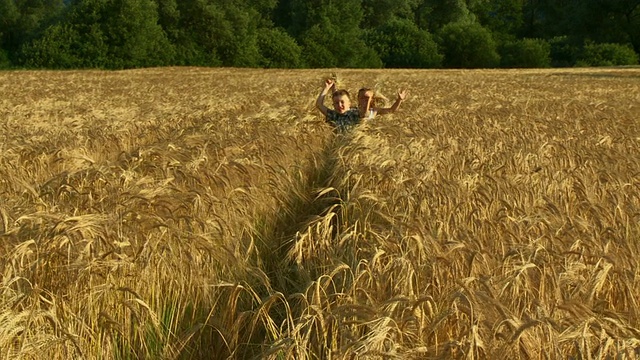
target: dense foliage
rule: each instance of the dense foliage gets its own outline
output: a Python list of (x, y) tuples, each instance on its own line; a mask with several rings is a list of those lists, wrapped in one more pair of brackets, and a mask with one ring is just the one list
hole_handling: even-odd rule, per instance
[(262, 0), (256, 1), (184, 0), (0, 0), (0, 67), (59, 68), (101, 68), (112, 69), (180, 65), (285, 68), (349, 67), (356, 68), (425, 68), (530, 67), (637, 64), (640, 51), (640, 2), (635, 0), (602, 1), (596, 0), (556, 2), (533, 0), (344, 0), (339, 2), (326, 0)]

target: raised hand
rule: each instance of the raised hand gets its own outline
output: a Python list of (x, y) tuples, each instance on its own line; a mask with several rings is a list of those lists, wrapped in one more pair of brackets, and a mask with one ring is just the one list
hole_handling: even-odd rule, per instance
[(325, 82), (325, 89), (328, 90), (335, 90), (336, 85), (334, 80), (332, 79), (326, 79)]

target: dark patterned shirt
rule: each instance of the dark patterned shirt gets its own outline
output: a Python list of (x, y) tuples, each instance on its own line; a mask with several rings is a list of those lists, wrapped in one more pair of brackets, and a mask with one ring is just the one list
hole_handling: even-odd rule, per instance
[(327, 110), (326, 121), (328, 123), (338, 130), (343, 131), (347, 130), (360, 123), (361, 120), (359, 112), (357, 108), (351, 108), (341, 115), (334, 110), (330, 109)]
[(331, 109), (327, 109), (327, 122), (337, 130), (342, 131), (348, 130), (360, 123), (360, 113), (357, 108), (352, 108), (339, 115), (338, 112)]

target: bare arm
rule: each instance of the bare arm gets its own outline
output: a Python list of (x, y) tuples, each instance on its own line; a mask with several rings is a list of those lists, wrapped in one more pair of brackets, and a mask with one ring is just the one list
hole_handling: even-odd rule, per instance
[(390, 108), (382, 108), (377, 110), (377, 114), (383, 115), (395, 112), (399, 107), (402, 102), (406, 99), (407, 95), (408, 95), (406, 90), (398, 90), (397, 97), (395, 101)]
[(324, 101), (325, 97), (329, 92), (331, 89), (335, 87), (335, 82), (331, 79), (327, 79), (325, 82), (325, 86), (319, 95), (316, 101), (316, 106), (321, 113), (326, 116), (327, 114), (328, 108), (324, 105)]
[(358, 108), (359, 110), (359, 114), (360, 118), (364, 118), (368, 116), (371, 108), (371, 105), (373, 98), (374, 95), (372, 91), (366, 91), (362, 97), (362, 98), (357, 99), (359, 100)]

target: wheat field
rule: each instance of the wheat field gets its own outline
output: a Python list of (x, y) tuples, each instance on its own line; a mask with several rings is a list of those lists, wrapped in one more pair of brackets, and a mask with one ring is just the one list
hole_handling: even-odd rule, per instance
[[(640, 349), (640, 69), (454, 70), (293, 70), (164, 68), (120, 71), (0, 71), (0, 359), (634, 359)], [(410, 95), (397, 113), (377, 117), (345, 135), (334, 135), (313, 105), (325, 78), (332, 75), (353, 94), (365, 85), (392, 99), (397, 88), (408, 88)]]

